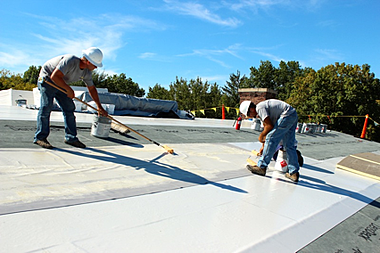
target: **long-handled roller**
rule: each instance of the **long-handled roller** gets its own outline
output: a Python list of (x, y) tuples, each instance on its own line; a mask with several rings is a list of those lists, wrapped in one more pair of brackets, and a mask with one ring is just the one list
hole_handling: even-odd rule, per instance
[[(174, 152), (175, 151), (171, 148), (165, 145), (161, 145), (161, 144), (145, 136), (131, 128), (125, 125), (119, 121), (109, 115), (107, 117), (112, 120), (114, 121), (121, 126), (126, 128), (142, 137), (147, 140), (165, 149), (168, 153), (173, 154)], [(46, 80), (44, 80), (44, 82), (59, 90), (64, 93), (67, 94), (66, 90), (65, 90), (62, 88), (53, 83)], [(98, 109), (83, 101), (78, 98), (74, 97), (74, 99), (82, 103), (96, 111), (100, 112), (99, 111)]]

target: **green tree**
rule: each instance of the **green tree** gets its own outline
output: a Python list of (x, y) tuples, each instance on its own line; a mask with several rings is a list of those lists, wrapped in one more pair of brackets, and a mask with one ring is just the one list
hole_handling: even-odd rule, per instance
[(189, 90), (191, 95), (191, 108), (196, 109), (208, 108), (210, 106), (216, 106), (210, 104), (211, 100), (209, 100), (209, 96), (208, 92), (210, 87), (210, 85), (206, 80), (205, 84), (198, 76), (196, 80), (191, 79), (188, 86), (189, 86)]
[(243, 86), (245, 86), (241, 88), (267, 88), (274, 89), (274, 91), (277, 87), (277, 83), (276, 82), (277, 78), (277, 74), (276, 69), (272, 64), (270, 61), (261, 61), (259, 68), (251, 67), (250, 70), (250, 77), (246, 80), (244, 81)]
[(101, 72), (97, 71), (93, 71), (92, 74), (92, 78), (95, 86), (99, 88), (107, 88), (107, 84), (108, 76), (104, 71)]
[(278, 68), (274, 67), (270, 61), (261, 61), (259, 68), (251, 67), (250, 77), (242, 80), (241, 88), (269, 88), (277, 91), (278, 99), (286, 101), (290, 96), (293, 84), (296, 78), (304, 75), (306, 70), (301, 68), (299, 62), (295, 61), (291, 61), (287, 62), (281, 61)]
[(175, 82), (170, 84), (169, 87), (169, 92), (174, 101), (176, 101), (180, 110), (190, 110), (193, 108), (193, 104), (191, 100), (191, 92), (186, 80), (182, 78), (178, 79), (178, 77), (176, 77), (176, 81)]
[[(157, 98), (168, 97), (172, 100), (176, 101), (180, 110), (196, 110), (196, 117), (221, 117), (221, 101), (222, 95), (221, 91), (219, 87), (216, 83), (211, 84), (207, 81), (203, 82), (201, 78), (191, 79), (189, 82), (185, 79), (176, 77), (176, 81), (169, 85), (169, 91), (157, 84), (153, 88), (149, 88), (149, 98)], [(205, 115), (199, 111), (205, 109), (210, 109), (205, 111)]]
[(153, 88), (149, 87), (149, 91), (147, 95), (147, 98), (161, 99), (166, 100), (173, 100), (173, 99), (169, 91), (165, 88), (158, 84), (156, 84)]
[(27, 71), (25, 71), (22, 78), (24, 83), (28, 83), (36, 85), (38, 80), (39, 75), (41, 68), (41, 66), (37, 67), (32, 65), (32, 66), (29, 67)]
[(223, 105), (222, 104), (222, 92), (218, 85), (215, 83), (210, 86), (210, 91), (207, 95), (206, 100), (207, 100), (209, 104), (208, 107), (219, 106)]
[(279, 68), (276, 70), (275, 85), (278, 96), (278, 99), (285, 101), (289, 98), (291, 93), (293, 84), (296, 78), (300, 76), (304, 75), (305, 70), (302, 69), (298, 61), (291, 61), (287, 62), (281, 61), (279, 65)]
[(240, 102), (240, 98), (239, 96), (238, 89), (241, 88), (242, 84), (246, 82), (247, 78), (244, 74), (241, 78), (240, 70), (236, 72), (238, 73), (234, 74), (234, 73), (230, 74), (230, 78), (229, 81), (226, 81), (226, 85), (221, 88), (225, 95), (223, 100), (223, 104), (226, 106), (231, 107), (238, 107)]
[(305, 76), (300, 77), (296, 78), (292, 86), (292, 88), (290, 96), (286, 101), (287, 102), (297, 109), (297, 112), (299, 117), (310, 114), (311, 111), (309, 107), (309, 101), (313, 93), (313, 91), (310, 84), (313, 83), (316, 78), (316, 71), (312, 69), (310, 69)]
[[(108, 75), (103, 72), (93, 71), (92, 73), (92, 77), (94, 84), (97, 88), (107, 88), (109, 92), (112, 92), (125, 94), (139, 97), (143, 97), (145, 94), (145, 90), (139, 87), (138, 83), (135, 83), (131, 77), (127, 78), (125, 74), (123, 73), (119, 75), (115, 74), (111, 76)], [(83, 81), (79, 81), (71, 84), (71, 85), (76, 86), (85, 86), (85, 83)]]
[[(300, 77), (296, 79), (291, 95), (288, 102), (297, 108), (299, 115), (304, 117), (307, 115), (317, 115), (312, 119), (317, 122), (327, 123), (331, 129), (354, 135), (360, 135), (363, 124), (362, 118), (345, 116), (363, 116), (367, 114), (374, 118), (380, 114), (380, 105), (375, 101), (379, 98), (380, 90), (379, 79), (375, 78), (374, 74), (370, 72), (370, 67), (366, 64), (361, 67), (357, 65), (350, 65), (335, 63), (335, 65), (329, 65), (317, 71), (309, 71), (305, 77)], [(332, 116), (330, 119), (326, 116)]]
[(8, 89), (13, 88), (11, 89), (22, 90), (33, 90), (34, 87), (36, 87), (36, 84), (26, 83), (23, 80), (23, 78), (21, 74), (16, 74), (12, 73), (8, 70), (2, 69), (0, 72), (0, 88), (1, 90)]

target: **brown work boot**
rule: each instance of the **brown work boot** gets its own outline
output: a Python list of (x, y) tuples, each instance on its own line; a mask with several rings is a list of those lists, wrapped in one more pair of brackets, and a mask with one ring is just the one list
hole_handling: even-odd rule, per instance
[(86, 148), (86, 145), (84, 144), (78, 140), (74, 141), (69, 141), (65, 140), (64, 142), (69, 145), (80, 148)]
[(254, 174), (261, 175), (261, 176), (265, 176), (266, 172), (266, 168), (261, 168), (256, 165), (255, 166), (249, 165), (247, 165), (246, 168)]
[(53, 149), (54, 147), (48, 142), (46, 138), (45, 139), (34, 141), (34, 144), (36, 144), (42, 147), (43, 148), (49, 149)]
[(286, 173), (285, 176), (287, 178), (288, 178), (294, 182), (298, 182), (299, 180), (299, 176), (300, 176), (299, 172), (297, 172), (293, 174)]

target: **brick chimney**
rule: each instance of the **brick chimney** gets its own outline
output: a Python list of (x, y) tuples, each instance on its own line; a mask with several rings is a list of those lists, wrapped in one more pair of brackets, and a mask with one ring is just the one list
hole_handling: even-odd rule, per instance
[(268, 99), (275, 99), (277, 95), (277, 91), (267, 88), (242, 88), (244, 89), (239, 89), (238, 91), (240, 98), (240, 104), (244, 101), (251, 101), (255, 104)]

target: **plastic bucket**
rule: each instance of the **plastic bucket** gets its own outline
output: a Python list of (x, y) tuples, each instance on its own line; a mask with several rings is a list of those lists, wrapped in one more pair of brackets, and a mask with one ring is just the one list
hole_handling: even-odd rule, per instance
[(326, 133), (327, 128), (327, 124), (323, 124), (319, 125), (321, 126), (321, 133)]
[(301, 132), (303, 125), (302, 123), (297, 123), (296, 132), (297, 133), (301, 133)]
[(108, 138), (111, 126), (111, 119), (110, 119), (106, 117), (95, 115), (93, 119), (93, 121), (91, 131), (91, 135), (101, 138)]
[(309, 123), (303, 123), (303, 127), (302, 128), (301, 133), (311, 133), (312, 127), (313, 126)]
[(318, 124), (312, 123), (310, 125), (311, 129), (310, 133), (316, 133), (317, 125)]
[(256, 118), (252, 120), (254, 121), (253, 122), (251, 128), (255, 130), (260, 131), (261, 126), (261, 122), (260, 119)]

